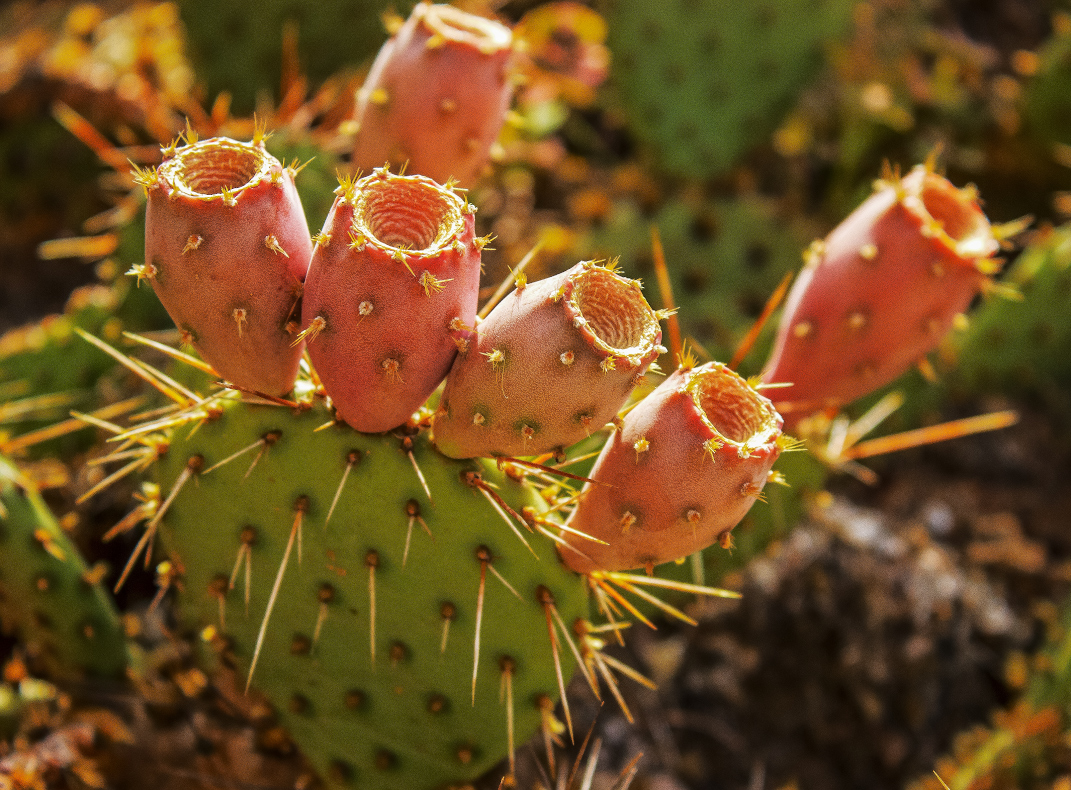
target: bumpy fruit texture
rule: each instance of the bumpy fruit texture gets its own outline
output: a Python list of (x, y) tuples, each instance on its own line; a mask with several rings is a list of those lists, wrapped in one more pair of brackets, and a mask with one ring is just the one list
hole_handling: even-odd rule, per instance
[(466, 187), (477, 179), (486, 167), (494, 143), (505, 120), (512, 99), (513, 85), (510, 75), (513, 43), (510, 29), (497, 22), (449, 6), (418, 3), (408, 19), (381, 50), (357, 96), (356, 120), (359, 126), (352, 161), (353, 168), (367, 171), (386, 162), (444, 183), (451, 179)]
[(592, 262), (582, 262), (562, 274), (516, 288), (481, 321), (451, 370), (434, 423), (435, 443), (444, 454), (457, 458), (481, 456), (528, 456), (566, 447), (600, 429), (613, 418), (651, 362), (663, 351), (658, 317), (643, 297), (638, 283)]
[(478, 299), (482, 239), (475, 238), (473, 209), (453, 191), (423, 176), (397, 176), (382, 168), (353, 184), (343, 184), (317, 242), (305, 287), (302, 313), (309, 354), (340, 416), (355, 429), (373, 433), (392, 429), (407, 421), (445, 377), (458, 350), (453, 337), (463, 338), (464, 327), (474, 323)]
[(782, 421), (770, 401), (755, 391), (743, 378), (720, 363), (708, 363), (700, 367), (677, 370), (627, 414), (620, 429), (613, 433), (592, 470), (567, 525), (605, 544), (569, 535), (565, 537), (574, 550), (563, 549), (560, 556), (576, 572), (646, 568), (695, 553), (720, 540), (727, 547), (730, 532), (760, 495), (780, 451)]
[(905, 177), (879, 182), (877, 190), (824, 240), (815, 243), (807, 254), (807, 263), (790, 291), (779, 328), (775, 349), (762, 377), (768, 382), (787, 383), (793, 386), (771, 390), (771, 396), (788, 420), (849, 402), (895, 379), (937, 346), (1000, 264), (993, 256), (1000, 247), (972, 189), (960, 190), (925, 166), (918, 166)]
[(289, 330), (295, 329), (299, 318), (295, 313), (312, 252), (312, 243), (294, 182), (294, 173), (265, 151), (262, 141), (243, 143), (224, 138), (213, 138), (177, 149), (144, 183), (148, 197), (144, 264), (134, 269), (140, 278), (147, 278), (176, 325), (223, 378), (240, 387), (271, 395), (284, 395), (293, 388), (302, 350)]
[(0, 625), (5, 632), (13, 632), (26, 648), (32, 660), (55, 677), (80, 677), (89, 674), (118, 678), (126, 663), (126, 644), (120, 620), (109, 595), (101, 586), (96, 574), (87, 566), (76, 546), (63, 531), (32, 484), (9, 460), (0, 455)]
[[(510, 722), (518, 745), (538, 728), (558, 693), (545, 602), (552, 599), (565, 624), (587, 616), (583, 581), (557, 564), (552, 545), (530, 535), (531, 552), (517, 537), (473, 481), (476, 474), (515, 510), (542, 505), (534, 489), (480, 461), (447, 461), (432, 448), (424, 432), (405, 437), (359, 434), (342, 425), (319, 431), (331, 416), (324, 404), (299, 413), (283, 408), (224, 403), (223, 414), (172, 445), (158, 472), (162, 491), (169, 492), (186, 476), (159, 528), (176, 566), (184, 569), (182, 613), (244, 677), (257, 656), (251, 682), (271, 699), (282, 722), (331, 787), (411, 790), (467, 781), (489, 769), (507, 754)], [(557, 644), (566, 680), (573, 664), (569, 649)], [(434, 503), (430, 503), (408, 453), (422, 471)], [(242, 448), (250, 451), (213, 468)]]

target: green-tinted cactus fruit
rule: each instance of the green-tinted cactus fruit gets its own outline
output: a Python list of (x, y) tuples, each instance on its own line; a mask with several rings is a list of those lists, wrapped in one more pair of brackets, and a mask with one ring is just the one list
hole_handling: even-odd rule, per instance
[(822, 409), (845, 404), (895, 379), (936, 347), (1001, 264), (994, 256), (1001, 246), (971, 187), (960, 190), (926, 166), (917, 166), (905, 178), (893, 177), (879, 181), (875, 192), (822, 241), (816, 242), (808, 252), (806, 265), (791, 289), (779, 327), (776, 346), (762, 376), (766, 382), (788, 383), (793, 386), (771, 390), (771, 396), (789, 422)]
[(295, 313), (312, 252), (311, 239), (294, 182), (295, 171), (268, 154), (260, 137), (249, 144), (219, 137), (165, 151), (166, 159), (158, 169), (138, 177), (148, 194), (144, 263), (133, 270), (140, 277), (148, 280), (179, 329), (224, 379), (242, 388), (276, 396), (292, 390), (303, 348), (293, 338), (299, 318)]
[(0, 455), (0, 626), (16, 634), (32, 658), (39, 660), (47, 671), (57, 677), (78, 677), (87, 673), (118, 678), (126, 663), (126, 644), (120, 619), (108, 594), (101, 586), (98, 573), (87, 566), (78, 549), (60, 527), (34, 487), (10, 461)]
[(782, 421), (769, 400), (758, 393), (747, 381), (721, 363), (708, 363), (697, 368), (683, 368), (674, 372), (625, 416), (621, 428), (612, 434), (591, 472), (567, 525), (603, 544), (566, 534), (565, 539), (575, 550), (562, 549), (561, 554), (567, 565), (578, 572), (611, 571), (653, 566), (689, 555), (720, 541), (727, 543), (730, 531), (742, 519), (760, 495), (783, 444)]
[(503, 520), (505, 509), (546, 508), (534, 488), (482, 461), (450, 461), (434, 451), (424, 431), (404, 436), (359, 434), (340, 424), (321, 430), (332, 415), (322, 402), (307, 410), (251, 405), (224, 401), (221, 415), (173, 442), (157, 473), (167, 506), (157, 526), (175, 566), (182, 568), (182, 615), (273, 701), (281, 720), (331, 787), (412, 790), (468, 781), (486, 771), (544, 722), (574, 662), (562, 629), (587, 616), (584, 582), (558, 564), (552, 544), (533, 534), (526, 544)]
[(582, 262), (561, 274), (530, 284), (520, 285), (484, 318), (451, 369), (434, 423), (435, 443), (444, 454), (457, 458), (481, 456), (530, 456), (570, 445), (600, 429), (614, 417), (652, 361), (663, 351), (658, 316), (642, 296), (639, 283), (592, 262)]
[(359, 126), (351, 165), (366, 172), (387, 162), (410, 173), (425, 175), (445, 184), (451, 179), (465, 187), (475, 181), (487, 166), (491, 149), (504, 123), (512, 99), (513, 83), (510, 73), (513, 49), (511, 29), (493, 20), (467, 13), (451, 6), (418, 3), (408, 19), (380, 51), (363, 87), (357, 93), (356, 120)]
[(473, 209), (456, 193), (423, 176), (398, 176), (381, 167), (356, 183), (345, 181), (317, 240), (304, 292), (302, 317), (309, 355), (340, 416), (355, 429), (366, 432), (388, 431), (407, 421), (445, 377), (457, 352), (454, 337), (464, 343), (465, 329), (475, 321), (478, 298), (481, 251), (486, 240), (475, 237)]

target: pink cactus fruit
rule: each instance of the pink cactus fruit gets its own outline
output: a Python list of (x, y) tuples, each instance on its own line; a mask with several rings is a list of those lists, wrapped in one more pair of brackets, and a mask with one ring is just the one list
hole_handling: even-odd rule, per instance
[(133, 268), (139, 279), (147, 279), (185, 338), (224, 379), (240, 387), (279, 397), (293, 388), (303, 348), (293, 345), (298, 317), (295, 312), (312, 253), (309, 231), (294, 183), (295, 168), (285, 167), (266, 151), (260, 134), (249, 144), (225, 138), (213, 138), (165, 151), (165, 160), (155, 171), (141, 172), (138, 178), (147, 193), (145, 263)]
[(563, 273), (531, 284), (521, 284), (484, 318), (451, 369), (434, 423), (434, 439), (441, 452), (453, 458), (484, 456), (529, 456), (568, 446), (601, 428), (614, 417), (652, 361), (663, 351), (658, 316), (644, 299), (639, 284), (591, 261), (580, 263)]
[(936, 347), (1002, 262), (994, 257), (1000, 245), (972, 187), (958, 189), (928, 166), (919, 165), (903, 178), (892, 176), (877, 183), (875, 192), (805, 256), (807, 261), (788, 296), (774, 350), (763, 374), (765, 382), (792, 383), (790, 387), (769, 390), (779, 410), (791, 421), (826, 408), (847, 403), (895, 379)]
[(464, 327), (474, 322), (478, 298), (481, 252), (486, 240), (474, 236), (474, 208), (453, 191), (423, 176), (399, 176), (382, 167), (360, 181), (343, 180), (322, 232), (318, 235), (305, 288), (302, 318), (308, 353), (340, 417), (358, 431), (373, 433), (392, 429), (406, 422), (445, 377), (458, 350), (454, 338), (463, 343)]
[(562, 536), (568, 545), (560, 550), (563, 561), (576, 572), (611, 571), (653, 566), (692, 554), (718, 541), (728, 547), (730, 532), (760, 495), (775, 462), (787, 440), (781, 433), (782, 421), (771, 402), (737, 374), (720, 363), (708, 363), (700, 367), (678, 369), (628, 413), (604, 447), (567, 525), (606, 544), (567, 533)]
[(446, 184), (449, 179), (466, 187), (476, 181), (486, 167), (492, 148), (506, 118), (514, 88), (510, 72), (513, 51), (512, 32), (501, 23), (445, 5), (421, 3), (381, 49), (362, 88), (358, 91), (356, 113), (358, 130), (351, 164), (365, 171), (387, 162)]

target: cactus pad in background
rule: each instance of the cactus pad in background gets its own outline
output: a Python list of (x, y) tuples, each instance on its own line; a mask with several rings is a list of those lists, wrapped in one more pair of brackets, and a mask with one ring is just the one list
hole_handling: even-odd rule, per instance
[(759, 144), (774, 130), (798, 90), (822, 65), (822, 46), (847, 30), (852, 3), (845, 0), (826, 0), (818, 4), (801, 0), (740, 4), (725, 0), (678, 0), (664, 5), (637, 0), (607, 0), (605, 7), (612, 56), (611, 80), (621, 98), (631, 131), (654, 152), (661, 165), (670, 172), (691, 177), (708, 177), (728, 169), (744, 151)]
[(119, 617), (110, 598), (100, 583), (100, 574), (87, 566), (77, 548), (63, 531), (30, 480), (9, 460), (0, 456), (0, 626), (17, 634), (32, 659), (56, 677), (77, 677), (87, 673), (115, 678), (121, 674), (127, 659), (125, 639)]
[(563, 560), (576, 571), (617, 570), (645, 567), (652, 573), (655, 565), (683, 558), (718, 541), (727, 549), (730, 532), (760, 496), (772, 466), (781, 452), (781, 420), (769, 400), (758, 394), (744, 379), (718, 362), (697, 367), (681, 367), (627, 413), (620, 429), (611, 435), (592, 471), (568, 525), (606, 544), (585, 543), (581, 548), (571, 535), (567, 540), (585, 553), (563, 552)]
[(1064, 146), (1071, 145), (1071, 134), (1067, 121), (1071, 108), (1069, 89), (1071, 85), (1071, 9), (1055, 12), (1053, 20), (1053, 35), (1038, 51), (1035, 72), (1024, 84), (1023, 109), (1029, 132), (1040, 142), (1046, 145), (1059, 144)]
[(295, 313), (312, 252), (309, 232), (294, 183), (295, 169), (286, 167), (266, 152), (260, 135), (249, 144), (223, 138), (214, 138), (166, 151), (167, 157), (159, 169), (138, 176), (148, 196), (145, 261), (131, 272), (149, 281), (179, 329), (224, 378), (239, 386), (271, 395), (285, 394), (293, 387), (302, 348), (294, 342), (287, 325), (300, 319)]
[(649, 365), (663, 352), (658, 317), (641, 294), (640, 284), (592, 262), (584, 262), (557, 276), (519, 286), (479, 324), (451, 370), (435, 420), (435, 441), (440, 450), (450, 457), (499, 456), (527, 456), (562, 449), (590, 435), (614, 418)]
[(793, 385), (771, 391), (776, 404), (790, 422), (826, 408), (844, 405), (893, 380), (931, 352), (951, 329), (954, 320), (989, 283), (989, 276), (999, 270), (1001, 261), (993, 257), (1001, 247), (994, 230), (979, 206), (974, 189), (959, 190), (928, 166), (919, 166), (902, 178), (894, 174), (878, 182), (875, 192), (823, 240), (815, 243), (787, 299), (774, 351), (763, 374), (764, 381)]
[(210, 627), (209, 639), (271, 698), (287, 728), (332, 786), (387, 788), (431, 787), (480, 775), (546, 720), (572, 659), (559, 629), (587, 616), (582, 581), (557, 565), (552, 544), (534, 536), (529, 545), (512, 532), (505, 509), (542, 508), (534, 489), (482, 462), (449, 462), (431, 448), (424, 431), (382, 436), (361, 435), (342, 425), (320, 430), (331, 415), (322, 405), (303, 412), (237, 403), (184, 439), (174, 440), (157, 474), (169, 501), (158, 527), (176, 566), (184, 569), (182, 607), (188, 622)]
[(1071, 360), (1067, 352), (1071, 345), (1071, 318), (1068, 314), (1068, 300), (1071, 295), (1071, 224), (1056, 229), (1040, 232), (1018, 257), (1003, 280), (1022, 291), (1024, 300), (990, 299), (972, 313), (968, 328), (953, 344), (956, 366), (947, 374), (949, 387), (968, 391), (1031, 392), (1041, 395), (1062, 409), (1067, 407), (1067, 389), (1071, 382)]
[(284, 31), (291, 25), (294, 32), (295, 54), (305, 75), (314, 87), (346, 65), (356, 66), (372, 58), (384, 38), (380, 17), (386, 5), (376, 0), (342, 0), (326, 3), (315, 0), (263, 0), (252, 14), (246, 0), (178, 0), (178, 6), (189, 43), (192, 64), (210, 100), (225, 91), (233, 97), (235, 112), (250, 114), (264, 94), (277, 90), (285, 59)]
[(510, 72), (513, 47), (511, 30), (500, 23), (447, 6), (421, 3), (382, 49), (357, 97), (356, 119), (358, 128), (351, 166), (366, 172), (387, 162), (408, 172), (427, 176), (444, 184), (450, 179), (466, 187), (479, 178), (487, 164), (492, 147), (504, 123), (514, 90)]
[(455, 192), (423, 176), (395, 176), (385, 168), (377, 168), (371, 176), (344, 183), (317, 240), (303, 298), (302, 319), (310, 356), (341, 417), (353, 427), (366, 432), (390, 431), (407, 421), (445, 377), (457, 351), (453, 337), (472, 324), (476, 314), (484, 239), (475, 238), (474, 209)]

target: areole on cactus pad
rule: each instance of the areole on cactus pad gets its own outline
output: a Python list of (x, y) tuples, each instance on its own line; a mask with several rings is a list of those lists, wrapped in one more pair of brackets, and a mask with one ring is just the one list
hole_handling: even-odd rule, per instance
[(285, 166), (265, 151), (262, 134), (249, 144), (219, 137), (165, 150), (165, 162), (157, 169), (137, 175), (147, 195), (145, 261), (131, 272), (148, 280), (183, 335), (224, 378), (239, 387), (272, 395), (283, 395), (293, 388), (302, 350), (291, 334), (299, 317), (295, 313), (312, 253), (311, 239), (294, 182), (295, 168)]

